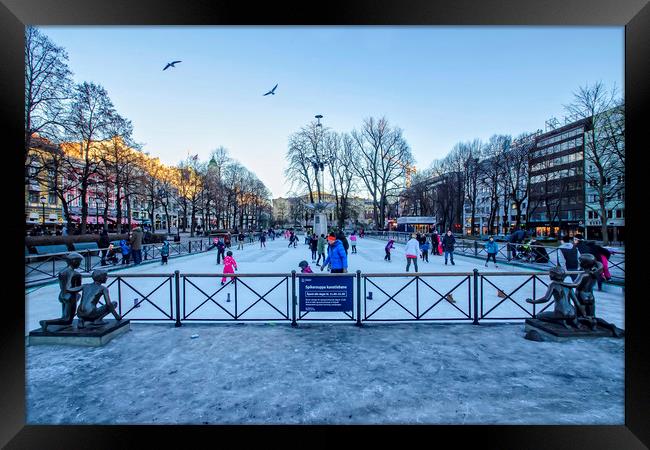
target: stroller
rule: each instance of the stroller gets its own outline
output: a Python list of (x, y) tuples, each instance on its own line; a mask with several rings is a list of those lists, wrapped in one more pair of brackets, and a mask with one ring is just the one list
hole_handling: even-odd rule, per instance
[(524, 262), (532, 262), (536, 259), (531, 248), (530, 243), (524, 243), (516, 247), (517, 254), (514, 258)]

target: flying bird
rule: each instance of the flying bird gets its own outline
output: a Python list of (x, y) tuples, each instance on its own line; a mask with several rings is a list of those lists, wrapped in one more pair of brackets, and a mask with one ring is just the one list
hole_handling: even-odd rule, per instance
[(183, 61), (174, 61), (172, 62), (167, 64), (163, 69), (163, 71), (169, 68), (170, 67), (175, 67), (175, 64), (182, 62)]
[(262, 96), (265, 96), (271, 94), (271, 95), (275, 95), (275, 91), (278, 85), (277, 83), (273, 88), (273, 89), (268, 92), (267, 93)]

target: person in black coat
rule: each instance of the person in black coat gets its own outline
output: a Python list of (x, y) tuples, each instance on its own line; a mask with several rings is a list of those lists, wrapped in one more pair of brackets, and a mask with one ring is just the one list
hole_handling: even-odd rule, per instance
[(439, 244), (440, 243), (439, 238), (437, 231), (433, 231), (431, 238), (432, 244), (432, 251), (434, 255), (438, 255), (440, 254), (438, 250)]
[(346, 255), (348, 254), (349, 243), (345, 235), (342, 230), (339, 230), (339, 231), (336, 236), (336, 239), (340, 240), (342, 242)]
[(106, 230), (102, 230), (101, 234), (100, 235), (98, 245), (101, 250), (101, 265), (106, 265), (106, 257), (110, 243), (110, 241), (108, 233)]
[(445, 259), (445, 264), (447, 266), (448, 256), (451, 260), (452, 265), (455, 265), (453, 258), (454, 247), (456, 239), (453, 235), (451, 230), (448, 230), (446, 234), (442, 237), (442, 245), (444, 253)]

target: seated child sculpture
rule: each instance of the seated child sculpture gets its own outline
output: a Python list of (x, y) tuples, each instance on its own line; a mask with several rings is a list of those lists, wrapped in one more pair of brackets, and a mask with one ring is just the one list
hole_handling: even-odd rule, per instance
[(60, 290), (58, 298), (62, 306), (62, 313), (61, 318), (57, 319), (43, 320), (39, 322), (44, 332), (47, 331), (47, 327), (51, 325), (58, 325), (69, 326), (72, 324), (76, 311), (78, 296), (77, 291), (73, 288), (80, 287), (82, 280), (82, 275), (76, 270), (80, 265), (84, 257), (78, 253), (70, 253), (65, 256), (67, 267), (57, 274)]
[(572, 285), (564, 282), (567, 273), (559, 265), (550, 270), (551, 283), (548, 286), (547, 291), (543, 297), (535, 300), (527, 298), (526, 302), (534, 304), (545, 303), (549, 301), (553, 298), (555, 303), (553, 311), (545, 311), (536, 315), (537, 319), (548, 322), (558, 323), (569, 329), (569, 324), (577, 328), (578, 324), (576, 321), (576, 311), (570, 300), (577, 301), (573, 290), (571, 289)]
[[(121, 316), (116, 311), (117, 302), (110, 300), (109, 291), (107, 287), (102, 285), (107, 281), (107, 271), (98, 269), (93, 271), (92, 276), (93, 282), (69, 290), (73, 292), (81, 292), (82, 296), (77, 312), (77, 316), (79, 320), (77, 328), (85, 328), (85, 321), (95, 322), (95, 324), (103, 324), (102, 319), (111, 312), (117, 321), (122, 320)], [(104, 296), (105, 304), (97, 308), (98, 302)]]

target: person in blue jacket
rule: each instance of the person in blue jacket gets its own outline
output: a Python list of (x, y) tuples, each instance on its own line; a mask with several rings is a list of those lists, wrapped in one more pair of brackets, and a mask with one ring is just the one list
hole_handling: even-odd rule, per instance
[(323, 271), (325, 267), (329, 265), (332, 273), (346, 273), (348, 265), (347, 254), (341, 241), (337, 239), (334, 233), (330, 233), (327, 239), (328, 240), (329, 248), (328, 256), (321, 267), (321, 271)]
[(485, 247), (485, 248), (487, 252), (487, 258), (485, 263), (485, 267), (488, 267), (488, 263), (491, 258), (494, 262), (495, 266), (497, 269), (498, 267), (496, 260), (496, 255), (498, 252), (498, 245), (494, 240), (493, 236), (490, 236), (488, 242), (486, 242)]
[(119, 244), (120, 244), (121, 251), (122, 255), (122, 264), (129, 264), (130, 260), (130, 249), (129, 245), (125, 239), (122, 239)]

